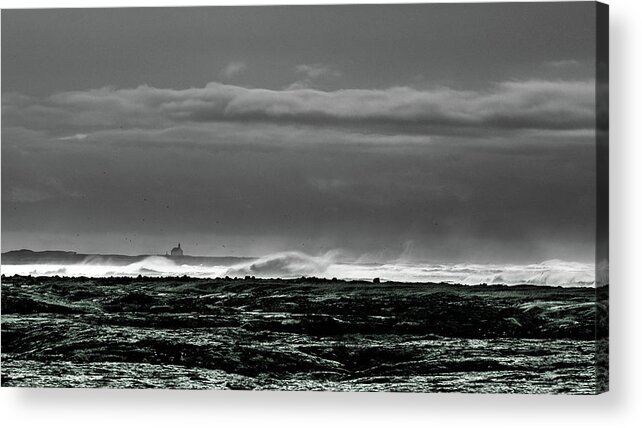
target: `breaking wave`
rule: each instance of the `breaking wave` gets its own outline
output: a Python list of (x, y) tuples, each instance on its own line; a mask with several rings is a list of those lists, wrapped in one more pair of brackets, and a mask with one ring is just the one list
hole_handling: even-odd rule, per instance
[(99, 264), (95, 262), (75, 264), (40, 264), (2, 265), (2, 274), (7, 275), (108, 277), (113, 276), (137, 276), (164, 277), (185, 275), (198, 278), (235, 277), (254, 276), (260, 278), (295, 278), (303, 276), (311, 276), (349, 280), (371, 280), (378, 277), (382, 281), (411, 282), (441, 282), (471, 285), (480, 284), (496, 284), (517, 285), (522, 284), (560, 286), (595, 286), (595, 266), (591, 264), (553, 260), (532, 264), (521, 265), (511, 264), (427, 263), (364, 263), (339, 261), (339, 252), (333, 251), (320, 256), (313, 256), (299, 252), (280, 252), (242, 263), (217, 265), (197, 264), (180, 264), (169, 258), (161, 256), (151, 256), (127, 265)]
[(247, 275), (263, 277), (283, 277), (287, 278), (305, 276), (324, 276), (336, 258), (336, 252), (329, 252), (322, 256), (312, 256), (299, 252), (282, 252), (262, 257), (254, 261), (233, 266), (227, 270), (226, 275), (231, 276), (240, 276)]
[(334, 276), (345, 277), (348, 272), (354, 277), (363, 279), (377, 277), (383, 280), (389, 280), (409, 282), (437, 282), (454, 283), (470, 285), (483, 284), (532, 285), (567, 286), (595, 286), (595, 270), (593, 265), (589, 264), (556, 260), (550, 260), (540, 263), (524, 265), (504, 264), (470, 264), (466, 263), (450, 264), (412, 264), (404, 263), (365, 265), (343, 264), (337, 264), (330, 267), (328, 272)]
[(117, 276), (130, 277), (140, 275), (154, 277), (183, 276), (183, 275), (206, 278), (219, 276), (226, 271), (227, 266), (213, 266), (178, 264), (169, 258), (161, 256), (149, 256), (139, 261), (124, 265), (105, 263), (105, 260), (93, 259), (83, 263), (73, 264), (36, 264), (2, 265), (2, 274), (9, 275), (56, 276), (55, 275), (76, 277), (80, 276), (93, 277), (113, 277)]

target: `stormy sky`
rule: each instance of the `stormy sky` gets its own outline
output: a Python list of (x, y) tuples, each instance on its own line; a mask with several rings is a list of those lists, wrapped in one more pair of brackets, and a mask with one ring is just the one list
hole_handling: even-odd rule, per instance
[(553, 258), (593, 261), (595, 234), (595, 6), (592, 2), (573, 3), (432, 5), (56, 10), (2, 11), (2, 251), (21, 248), (133, 254), (165, 252), (180, 241), (187, 255), (262, 255), (276, 251), (297, 250), (315, 254), (340, 248), (349, 258), (492, 262), (536, 262)]

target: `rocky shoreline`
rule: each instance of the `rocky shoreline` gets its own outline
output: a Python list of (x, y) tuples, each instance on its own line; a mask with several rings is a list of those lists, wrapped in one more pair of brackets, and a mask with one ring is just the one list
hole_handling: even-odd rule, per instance
[[(160, 278), (76, 278), (15, 276), (2, 278), (2, 385), (32, 387), (109, 387), (213, 389), (265, 389), (366, 391), (568, 393), (585, 394), (596, 393), (596, 321), (609, 324), (605, 305), (597, 300), (595, 289), (528, 286), (505, 286), (352, 282), (305, 278), (291, 280)], [(607, 287), (596, 292), (607, 294)]]

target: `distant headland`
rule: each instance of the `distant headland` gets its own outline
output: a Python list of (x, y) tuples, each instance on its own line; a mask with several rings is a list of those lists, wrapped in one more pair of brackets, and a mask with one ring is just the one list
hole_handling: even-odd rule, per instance
[(68, 265), (89, 263), (110, 265), (123, 266), (142, 261), (150, 257), (165, 257), (177, 263), (193, 265), (214, 266), (224, 264), (232, 264), (254, 260), (256, 259), (252, 257), (218, 256), (195, 256), (185, 255), (179, 243), (178, 246), (173, 248), (169, 254), (161, 255), (148, 254), (134, 255), (108, 254), (92, 254), (78, 253), (74, 251), (58, 250), (36, 251), (25, 249), (8, 251), (1, 254), (1, 265), (45, 264), (63, 264)]

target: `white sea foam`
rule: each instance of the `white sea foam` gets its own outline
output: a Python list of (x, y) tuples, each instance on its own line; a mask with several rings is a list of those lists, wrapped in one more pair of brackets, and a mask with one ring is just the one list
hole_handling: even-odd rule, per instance
[(253, 261), (238, 264), (214, 266), (179, 264), (168, 258), (154, 256), (123, 266), (91, 263), (63, 265), (51, 264), (2, 265), (1, 271), (3, 275), (64, 276), (108, 277), (113, 276), (136, 276), (140, 275), (154, 277), (179, 276), (185, 275), (200, 278), (255, 276), (259, 278), (294, 278), (302, 276), (311, 276), (352, 280), (371, 280), (378, 277), (383, 281), (412, 282), (442, 282), (472, 285), (485, 283), (514, 285), (522, 284), (562, 286), (595, 286), (595, 266), (591, 264), (553, 260), (526, 265), (508, 264), (428, 263), (365, 263), (343, 262), (339, 260), (339, 252), (330, 252), (320, 256), (312, 256), (299, 252), (282, 252), (259, 258)]

